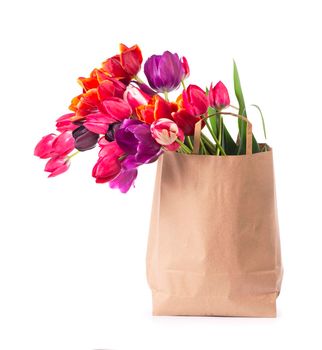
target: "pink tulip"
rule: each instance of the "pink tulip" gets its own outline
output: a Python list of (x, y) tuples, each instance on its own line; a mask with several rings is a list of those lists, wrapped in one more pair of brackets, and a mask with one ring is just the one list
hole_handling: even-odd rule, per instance
[(75, 116), (75, 113), (69, 113), (62, 116), (56, 120), (56, 129), (60, 132), (66, 131), (68, 130), (72, 131), (76, 129), (78, 126), (79, 125), (75, 125), (70, 119)]
[(113, 97), (109, 99), (102, 102), (102, 111), (112, 118), (116, 121), (121, 121), (127, 118), (131, 115), (132, 110), (128, 103), (121, 99), (122, 98)]
[(216, 87), (212, 87), (212, 83), (209, 91), (209, 102), (211, 106), (218, 110), (220, 110), (230, 105), (230, 100), (228, 91), (225, 85), (220, 81), (214, 86)]
[(51, 157), (47, 163), (44, 170), (47, 172), (51, 172), (50, 173), (48, 177), (54, 177), (58, 175), (67, 171), (70, 165), (70, 161), (68, 157), (62, 156), (56, 156), (52, 158)]
[(124, 94), (124, 100), (131, 106), (132, 110), (135, 110), (135, 108), (141, 105), (147, 105), (151, 97), (140, 89), (131, 85), (129, 85), (126, 90)]
[(116, 121), (114, 119), (110, 117), (106, 114), (98, 112), (99, 113), (96, 113), (90, 114), (86, 116), (86, 120), (83, 125), (89, 130), (92, 132), (99, 134), (104, 134), (107, 132), (109, 124), (113, 123)]
[(182, 95), (184, 108), (191, 114), (195, 116), (198, 116), (203, 114), (207, 112), (208, 107), (209, 103), (206, 94), (201, 88), (196, 85), (189, 85), (187, 89), (183, 91)]
[(186, 79), (190, 74), (190, 70), (187, 59), (183, 56), (181, 59), (181, 63), (184, 71), (184, 75), (183, 79)]
[(113, 155), (117, 158), (121, 157), (124, 153), (124, 152), (117, 143), (116, 141), (108, 142), (109, 141), (104, 141), (102, 140), (106, 138), (104, 137), (103, 136), (99, 142), (98, 142), (101, 149), (99, 153), (99, 158), (105, 157), (107, 155)]
[(153, 138), (161, 145), (166, 146), (167, 149), (173, 151), (181, 146), (175, 141), (179, 138), (183, 142), (184, 136), (182, 131), (175, 122), (166, 118), (162, 118), (157, 120), (151, 124), (151, 133)]
[(52, 144), (52, 149), (54, 154), (58, 156), (64, 156), (70, 153), (75, 147), (75, 141), (71, 131), (65, 131), (56, 137)]
[(54, 154), (52, 146), (54, 140), (56, 139), (57, 135), (53, 134), (49, 134), (45, 136), (39, 141), (34, 150), (34, 155), (39, 157), (43, 159), (49, 158)]

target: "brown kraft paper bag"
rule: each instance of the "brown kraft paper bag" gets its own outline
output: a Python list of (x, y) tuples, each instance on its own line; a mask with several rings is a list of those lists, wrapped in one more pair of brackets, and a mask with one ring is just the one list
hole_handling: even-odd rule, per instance
[(231, 156), (191, 155), (172, 152), (165, 152), (158, 162), (147, 253), (147, 279), (152, 292), (153, 315), (229, 316), (276, 317), (276, 299), (280, 290), (283, 272), (281, 258), (274, 178), (272, 149), (252, 155), (249, 133), (252, 129), (247, 129), (248, 138), (246, 155)]

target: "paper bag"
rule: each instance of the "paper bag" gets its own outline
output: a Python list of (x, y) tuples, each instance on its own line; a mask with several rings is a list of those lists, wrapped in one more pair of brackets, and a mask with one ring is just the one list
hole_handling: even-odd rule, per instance
[(279, 293), (282, 279), (282, 270), (274, 178), (272, 149), (265, 152), (234, 156), (190, 155), (171, 152), (165, 152), (158, 162), (147, 254), (147, 279), (152, 292), (153, 308), (153, 315), (235, 316), (276, 317), (276, 299)]

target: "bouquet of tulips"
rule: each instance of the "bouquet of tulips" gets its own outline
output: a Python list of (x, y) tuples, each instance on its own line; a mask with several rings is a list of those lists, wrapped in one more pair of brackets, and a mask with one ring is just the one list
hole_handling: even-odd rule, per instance
[[(239, 106), (231, 106), (229, 94), (224, 84), (220, 80), (216, 85), (212, 84), (205, 90), (198, 86), (191, 84), (186, 87), (186, 81), (190, 72), (187, 59), (169, 51), (149, 57), (144, 64), (144, 72), (147, 83), (140, 78), (139, 74), (143, 60), (140, 48), (136, 45), (129, 48), (121, 43), (120, 53), (109, 58), (103, 62), (100, 68), (95, 68), (88, 77), (79, 77), (78, 82), (82, 88), (82, 93), (73, 98), (69, 107), (71, 112), (57, 119), (56, 128), (59, 134), (52, 133), (43, 137), (35, 148), (34, 155), (47, 160), (45, 171), (50, 173), (48, 177), (53, 177), (64, 172), (69, 168), (72, 156), (99, 146), (98, 159), (91, 172), (97, 183), (109, 183), (111, 188), (117, 188), (122, 192), (127, 192), (136, 179), (139, 166), (156, 161), (163, 152), (177, 152), (189, 154), (193, 151), (195, 124), (200, 121), (203, 129), (201, 133), (199, 154), (220, 156), (245, 154), (246, 140), (246, 121), (238, 120), (239, 133), (236, 142), (231, 136), (223, 120), (223, 115), (227, 114), (247, 116), (237, 69), (234, 62), (234, 87)], [(252, 146), (254, 153), (268, 150), (266, 145), (259, 145), (253, 135)], [(169, 93), (181, 87), (182, 91), (174, 101), (170, 99)], [(235, 113), (230, 112), (231, 108), (239, 110)]]

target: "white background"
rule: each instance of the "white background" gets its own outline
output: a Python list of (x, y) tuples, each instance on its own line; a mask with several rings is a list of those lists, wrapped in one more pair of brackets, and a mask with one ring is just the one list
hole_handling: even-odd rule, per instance
[[(194, 2), (156, 1), (31, 1), (1, 1), (0, 16), (1, 35), (0, 74), (1, 118), (0, 147), (1, 151), (0, 292), (0, 349), (82, 350), (100, 348), (125, 350), (130, 349), (271, 349), (294, 348), (321, 349), (322, 277), (321, 182), (322, 123), (321, 108), (321, 39), (322, 25), (319, 1), (199, 1)], [(135, 189), (124, 195), (103, 185), (96, 185), (91, 176), (91, 169), (97, 159), (97, 149), (75, 157), (68, 173), (48, 180), (42, 170), (46, 162), (33, 157), (33, 148), (42, 135), (54, 131), (55, 119), (66, 112), (71, 98), (80, 92), (76, 78), (87, 74), (103, 60), (117, 52), (119, 41), (131, 45), (139, 43), (145, 57), (168, 49), (187, 57), (191, 68), (190, 81), (204, 86), (212, 81), (223, 80), (232, 93), (232, 58), (237, 61), (247, 103), (256, 103), (261, 106), (266, 118), (269, 141), (274, 148), (279, 214), (285, 276), (278, 304), (278, 319), (152, 317), (150, 293), (145, 278), (145, 254), (155, 169), (155, 164), (141, 168)], [(263, 141), (258, 115), (254, 111), (250, 116), (258, 139)]]

